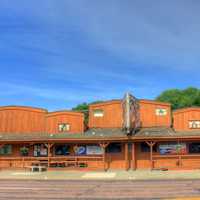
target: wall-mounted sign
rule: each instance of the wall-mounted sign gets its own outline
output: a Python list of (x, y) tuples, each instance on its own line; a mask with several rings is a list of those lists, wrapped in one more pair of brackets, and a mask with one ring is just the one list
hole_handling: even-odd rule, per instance
[(196, 120), (194, 121), (189, 121), (189, 128), (194, 129), (199, 129), (200, 127), (200, 121)]
[(74, 150), (76, 155), (86, 155), (86, 146), (78, 146), (77, 148), (76, 146)]
[(178, 143), (180, 144), (174, 143), (169, 144), (171, 143), (167, 144), (160, 144), (159, 146), (159, 150), (160, 154), (186, 154), (187, 152), (187, 150), (186, 143)]
[(89, 155), (102, 155), (103, 154), (103, 150), (100, 146), (96, 145), (87, 145), (86, 148), (86, 154)]
[(156, 115), (159, 116), (163, 116), (167, 115), (167, 110), (162, 108), (158, 108), (160, 109), (156, 109)]

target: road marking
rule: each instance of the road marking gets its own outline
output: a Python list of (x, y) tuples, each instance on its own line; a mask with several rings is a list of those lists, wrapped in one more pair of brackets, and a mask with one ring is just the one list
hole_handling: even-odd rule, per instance
[(10, 174), (15, 176), (20, 175), (28, 175), (26, 176), (34, 175), (38, 175), (42, 173), (38, 172), (36, 173), (34, 172), (35, 173), (30, 172), (18, 172)]
[(164, 199), (167, 200), (200, 200), (200, 197), (184, 197), (180, 198), (176, 198)]
[(86, 178), (97, 179), (112, 178), (114, 178), (116, 175), (116, 173), (110, 173), (106, 172), (108, 173), (87, 173), (82, 176), (82, 178)]

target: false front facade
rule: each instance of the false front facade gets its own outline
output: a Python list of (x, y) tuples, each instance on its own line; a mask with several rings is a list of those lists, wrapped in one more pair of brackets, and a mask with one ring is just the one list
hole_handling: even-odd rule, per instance
[(16, 106), (0, 107), (0, 168), (26, 168), (35, 165), (43, 165), (50, 169), (69, 169), (73, 168), (80, 169), (84, 168), (89, 169), (154, 169), (195, 169), (200, 167), (200, 108), (187, 108), (171, 112), (171, 104), (148, 100), (139, 100), (131, 95), (127, 94), (124, 99), (107, 101), (90, 105), (88, 112), (89, 117), (87, 126), (84, 122), (84, 114), (78, 112), (66, 111), (49, 112), (44, 109)]

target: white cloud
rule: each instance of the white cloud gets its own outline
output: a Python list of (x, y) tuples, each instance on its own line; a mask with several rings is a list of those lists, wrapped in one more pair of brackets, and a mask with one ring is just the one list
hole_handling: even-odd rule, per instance
[(164, 67), (178, 68), (183, 69), (189, 69), (198, 67), (198, 59), (200, 55), (199, 37), (200, 31), (200, 25), (198, 21), (200, 16), (199, 11), (200, 6), (199, 2), (191, 1), (155, 1), (151, 2), (145, 1), (93, 1), (79, 1), (79, 3), (72, 1), (68, 1), (67, 7), (72, 17), (80, 26), (85, 34), (99, 47), (116, 56), (132, 62), (133, 63), (141, 63)]

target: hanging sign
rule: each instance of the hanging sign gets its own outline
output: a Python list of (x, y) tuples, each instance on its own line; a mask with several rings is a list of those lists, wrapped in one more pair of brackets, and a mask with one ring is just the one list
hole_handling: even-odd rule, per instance
[(96, 145), (87, 145), (86, 148), (86, 154), (89, 155), (102, 155), (103, 154), (103, 150), (100, 146)]
[(86, 155), (86, 147), (84, 146), (79, 146), (74, 149), (76, 155)]
[(159, 145), (159, 150), (160, 154), (186, 154), (187, 152), (187, 150), (186, 143), (182, 143), (178, 144), (174, 143), (176, 144), (163, 144)]

